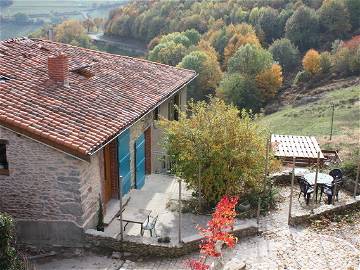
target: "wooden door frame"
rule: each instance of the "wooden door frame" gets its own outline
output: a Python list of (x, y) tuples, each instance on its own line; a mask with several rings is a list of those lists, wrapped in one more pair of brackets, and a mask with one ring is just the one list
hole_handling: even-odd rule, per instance
[(117, 149), (117, 141), (115, 140), (110, 143), (104, 147), (104, 200), (103, 198), (105, 205), (110, 199), (114, 198), (118, 199), (119, 198), (118, 175)]

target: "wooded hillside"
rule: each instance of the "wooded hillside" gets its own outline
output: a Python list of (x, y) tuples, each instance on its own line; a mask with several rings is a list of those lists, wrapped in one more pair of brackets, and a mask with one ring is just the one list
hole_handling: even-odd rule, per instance
[(189, 90), (189, 96), (197, 100), (204, 99), (209, 94), (217, 95), (242, 108), (258, 111), (274, 98), (283, 85), (301, 84), (305, 82), (360, 74), (360, 27), (360, 0), (300, 0), (296, 1), (286, 0), (241, 0), (215, 1), (207, 0), (191, 1), (181, 0), (175, 1), (159, 0), (157, 1), (135, 1), (112, 11), (105, 25), (107, 35), (140, 39), (148, 43), (149, 52), (147, 56), (149, 60), (196, 70), (200, 74)]

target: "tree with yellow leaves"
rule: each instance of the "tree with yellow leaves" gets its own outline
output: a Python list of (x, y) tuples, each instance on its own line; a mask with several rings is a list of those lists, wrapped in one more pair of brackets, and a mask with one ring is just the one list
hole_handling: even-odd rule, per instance
[[(245, 197), (249, 195), (255, 195), (260, 193), (264, 184), (262, 175), (265, 164), (266, 140), (268, 136), (267, 130), (256, 121), (254, 121), (254, 116), (244, 110), (240, 111), (233, 105), (227, 105), (222, 99), (214, 98), (207, 102), (190, 103), (186, 112), (180, 112), (179, 121), (162, 120), (160, 124), (164, 129), (164, 137), (162, 142), (173, 163), (172, 172), (183, 179), (188, 186), (201, 194), (205, 202), (211, 205), (216, 203), (223, 195), (232, 195)], [(201, 186), (198, 185), (199, 169), (201, 177)], [(273, 158), (271, 154), (271, 170), (273, 170)]]
[(271, 68), (267, 69), (260, 73), (256, 76), (256, 82), (257, 86), (260, 90), (263, 101), (267, 101), (275, 96), (277, 92), (281, 86), (283, 81), (282, 70), (281, 66), (277, 64), (272, 64)]
[(321, 71), (320, 62), (320, 55), (316, 50), (312, 49), (308, 50), (303, 59), (303, 62), (302, 60), (304, 70), (312, 74), (313, 75), (317, 74)]

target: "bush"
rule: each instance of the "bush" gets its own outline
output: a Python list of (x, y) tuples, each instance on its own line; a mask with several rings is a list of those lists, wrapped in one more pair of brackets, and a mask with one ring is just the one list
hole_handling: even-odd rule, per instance
[(321, 70), (320, 65), (320, 55), (316, 50), (312, 49), (310, 49), (305, 55), (302, 62), (304, 70), (308, 72), (313, 75), (318, 74), (320, 71)]
[(349, 75), (351, 72), (350, 68), (353, 55), (351, 53), (350, 49), (349, 49), (345, 47), (342, 47), (338, 49), (334, 56), (334, 71), (339, 74)]
[[(244, 203), (248, 202), (255, 215), (257, 207), (258, 207), (258, 203), (259, 197), (261, 200), (260, 208), (261, 214), (265, 214), (270, 210), (275, 208), (279, 195), (279, 190), (275, 186), (271, 186), (269, 185), (266, 189), (266, 191), (262, 193), (258, 192), (255, 192), (243, 197), (242, 198), (241, 202)], [(237, 210), (241, 215), (243, 210), (238, 205)]]
[(350, 72), (351, 70), (352, 74), (359, 75), (360, 73), (360, 46), (357, 47), (359, 48), (352, 50), (354, 51), (352, 61), (351, 59), (350, 66)]
[(296, 76), (293, 83), (295, 85), (299, 85), (299, 84), (310, 80), (312, 76), (309, 72), (305, 71), (299, 71)]
[(20, 270), (24, 269), (24, 266), (20, 259), (18, 259), (17, 253), (16, 249), (12, 246), (14, 237), (14, 223), (12, 218), (8, 215), (4, 213), (0, 213), (0, 269), (9, 270)]
[(99, 203), (98, 214), (98, 222), (96, 228), (99, 231), (104, 231), (104, 221), (103, 208), (101, 198), (99, 194), (98, 205)]
[(204, 102), (191, 103), (186, 112), (181, 112), (179, 121), (171, 121), (165, 120), (161, 121), (161, 125), (164, 129), (163, 145), (170, 157), (174, 162), (171, 169), (178, 176), (182, 178), (190, 188), (199, 191), (198, 174), (200, 167), (201, 181), (201, 193), (207, 204), (214, 204), (225, 195), (241, 196), (261, 191), (263, 184), (263, 172), (265, 164), (266, 140), (268, 135), (265, 129), (253, 120), (253, 115), (240, 111), (234, 106), (225, 104), (222, 100), (215, 98), (208, 103)]
[(330, 53), (328, 52), (324, 52), (320, 54), (320, 68), (322, 73), (325, 74), (329, 73), (331, 69), (332, 65), (332, 58)]
[(356, 178), (357, 170), (358, 165), (360, 161), (359, 159), (360, 153), (360, 149), (355, 149), (352, 153), (350, 158), (342, 163), (341, 167), (343, 174), (353, 180), (357, 179)]
[(272, 54), (275, 61), (279, 62), (279, 63), (287, 73), (293, 70), (298, 66), (300, 58), (299, 57), (300, 54), (297, 48), (293, 45), (289, 39), (284, 38), (282, 39), (275, 40), (269, 48), (269, 50)]

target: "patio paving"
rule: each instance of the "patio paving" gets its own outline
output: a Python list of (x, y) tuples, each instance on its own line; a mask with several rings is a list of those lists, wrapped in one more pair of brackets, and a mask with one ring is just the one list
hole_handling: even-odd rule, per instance
[[(133, 189), (130, 193), (130, 199), (126, 207), (151, 210), (151, 215), (153, 216), (160, 215), (156, 227), (156, 233), (158, 237), (162, 237), (169, 236), (174, 243), (178, 242), (178, 235), (179, 221), (178, 212), (174, 212), (167, 208), (167, 205), (169, 201), (177, 200), (179, 195), (178, 192), (179, 187), (178, 182), (175, 177), (161, 174), (152, 174), (147, 176), (144, 187), (140, 190)], [(205, 226), (211, 217), (207, 215), (196, 215), (189, 213), (182, 213), (182, 238), (198, 235), (197, 225)], [(113, 237), (118, 235), (120, 232), (120, 223), (116, 218), (109, 225), (105, 232)], [(140, 235), (140, 225), (128, 223), (124, 234), (131, 235)], [(192, 195), (192, 191), (187, 189), (184, 183), (182, 185), (182, 200), (190, 199)], [(254, 225), (254, 220), (237, 220), (235, 225), (246, 224)], [(145, 231), (144, 237), (150, 237), (149, 231)]]

